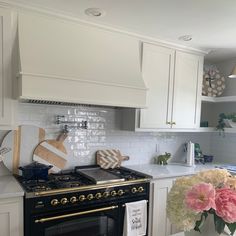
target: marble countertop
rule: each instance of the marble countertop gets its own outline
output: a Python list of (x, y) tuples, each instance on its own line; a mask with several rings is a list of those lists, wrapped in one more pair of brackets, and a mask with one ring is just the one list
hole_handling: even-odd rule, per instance
[(8, 198), (24, 196), (24, 192), (20, 185), (15, 178), (11, 175), (7, 175), (3, 176), (0, 176), (0, 199), (4, 198)]
[[(166, 165), (148, 164), (140, 164), (136, 165), (127, 165), (126, 167), (146, 174), (150, 176), (151, 178), (156, 179), (168, 178), (184, 176), (185, 175), (191, 175), (203, 170), (211, 169), (215, 168), (216, 164), (200, 164), (193, 167), (187, 167), (189, 166), (170, 164)], [(20, 185), (15, 178), (11, 175), (7, 175), (3, 176), (0, 176), (0, 199), (2, 198), (6, 198), (24, 196), (24, 192)]]
[(149, 164), (141, 164), (139, 165), (127, 165), (126, 167), (134, 170), (140, 172), (144, 173), (150, 176), (154, 179), (158, 179), (174, 177), (178, 177), (186, 175), (191, 175), (203, 170), (206, 170), (215, 168), (216, 164), (199, 164), (192, 167), (182, 165), (172, 164), (165, 165)]

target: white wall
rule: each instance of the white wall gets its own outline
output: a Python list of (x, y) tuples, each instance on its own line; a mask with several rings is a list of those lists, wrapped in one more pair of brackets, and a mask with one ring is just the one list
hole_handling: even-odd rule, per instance
[(224, 135), (220, 135), (217, 133), (215, 133), (211, 138), (211, 152), (214, 156), (216, 161), (224, 163), (227, 163), (236, 164), (236, 134), (234, 134), (226, 133), (224, 137)]
[(227, 77), (231, 74), (231, 73), (233, 69), (236, 65), (236, 58), (232, 59), (220, 62), (216, 64), (217, 67), (222, 75), (224, 75), (226, 79), (226, 88), (223, 93), (222, 96), (236, 96), (236, 79), (231, 79)]
[[(232, 134), (226, 133), (225, 136), (221, 135), (220, 136), (217, 132), (211, 135), (211, 146), (210, 148), (211, 152), (214, 156), (216, 161), (236, 164), (236, 134)], [(229, 79), (228, 77), (231, 73), (233, 69), (236, 64), (236, 58), (231, 59), (223, 61), (215, 64), (219, 70), (221, 74), (225, 76), (226, 80), (226, 88), (222, 96), (236, 96), (236, 79)], [(205, 115), (212, 120), (211, 126), (216, 126), (218, 119), (218, 115), (223, 112), (227, 114), (228, 113), (236, 112), (236, 103), (221, 103), (219, 104), (213, 104), (210, 106), (206, 104), (205, 107), (204, 113), (209, 113), (209, 114)]]
[[(35, 125), (46, 129), (46, 138), (56, 138), (61, 127), (55, 124), (55, 115), (65, 115), (69, 120), (78, 119), (88, 120), (89, 124), (88, 130), (82, 130), (72, 129), (66, 141), (66, 146), (69, 154), (68, 157), (68, 164), (67, 169), (75, 165), (80, 165), (95, 164), (95, 153), (97, 149), (116, 148), (121, 150), (122, 154), (130, 156), (130, 160), (124, 163), (125, 165), (129, 164), (152, 163), (154, 155), (166, 152), (172, 153), (173, 157), (177, 159), (181, 158), (183, 155), (183, 143), (189, 140), (200, 143), (200, 144), (205, 154), (210, 154), (211, 134), (203, 133), (147, 133), (141, 133), (125, 131), (120, 131), (120, 118), (119, 109), (112, 108), (94, 107), (82, 106), (76, 107), (27, 104), (19, 104), (19, 110), (18, 114), (19, 124)], [(3, 130), (0, 134), (4, 134)]]

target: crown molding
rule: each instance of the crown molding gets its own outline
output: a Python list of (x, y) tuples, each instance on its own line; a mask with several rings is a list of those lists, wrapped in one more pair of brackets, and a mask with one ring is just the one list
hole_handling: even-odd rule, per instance
[(27, 5), (27, 4), (20, 3), (14, 0), (0, 0), (0, 7), (9, 8), (14, 9), (12, 10), (19, 11), (28, 12), (41, 14), (57, 18), (64, 20), (70, 21), (76, 23), (84, 24), (104, 29), (110, 31), (116, 32), (128, 35), (137, 38), (141, 41), (154, 44), (158, 44), (158, 45), (180, 50), (183, 51), (190, 51), (197, 54), (202, 54), (204, 55), (210, 53), (208, 52), (210, 51), (197, 48), (195, 48), (175, 43), (165, 40), (158, 38), (152, 37), (145, 35), (140, 34), (125, 30), (126, 29), (118, 29), (117, 27), (100, 24), (84, 20), (81, 19), (72, 15), (67, 14), (64, 12), (53, 10), (47, 8), (43, 8), (40, 6)]

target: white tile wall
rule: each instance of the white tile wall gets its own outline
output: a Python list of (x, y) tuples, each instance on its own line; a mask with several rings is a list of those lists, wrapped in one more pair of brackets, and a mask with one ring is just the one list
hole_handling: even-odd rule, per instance
[[(149, 133), (122, 131), (120, 129), (120, 117), (119, 110), (114, 108), (110, 108), (83, 106), (75, 107), (48, 105), (24, 104), (19, 104), (18, 114), (19, 124), (22, 125), (35, 125), (46, 129), (46, 139), (56, 138), (63, 126), (55, 124), (56, 115), (65, 115), (68, 120), (87, 120), (89, 124), (88, 130), (71, 129), (68, 137), (65, 142), (69, 154), (68, 157), (68, 164), (67, 169), (75, 165), (80, 165), (95, 164), (95, 153), (97, 149), (116, 148), (121, 150), (122, 154), (130, 156), (130, 160), (124, 163), (124, 165), (130, 164), (151, 163), (153, 162), (153, 156), (166, 152), (170, 152), (175, 159), (180, 159), (183, 155), (183, 143), (190, 140), (194, 142), (199, 142), (204, 153), (211, 154), (211, 134), (203, 133)], [(0, 135), (3, 136), (4, 132), (1, 130)]]
[(227, 163), (236, 164), (236, 134), (233, 134), (227, 133), (223, 136), (224, 135), (219, 135), (218, 133), (214, 133), (213, 135), (212, 133), (211, 144), (211, 151), (214, 156), (216, 161)]

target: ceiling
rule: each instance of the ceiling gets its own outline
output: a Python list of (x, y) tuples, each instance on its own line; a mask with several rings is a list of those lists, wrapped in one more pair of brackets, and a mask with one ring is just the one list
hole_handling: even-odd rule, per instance
[[(209, 51), (213, 49), (213, 53), (209, 57), (210, 60), (222, 60), (229, 59), (236, 56), (236, 13), (235, 15), (236, 4), (236, 0), (204, 0), (156, 0), (5, 0), (4, 2), (23, 4), (33, 7), (42, 8), (78, 18), (82, 20), (90, 21), (128, 31), (142, 35), (172, 42)], [(90, 7), (101, 8), (106, 14), (102, 17), (90, 17), (83, 12)], [(177, 40), (181, 35), (191, 35), (193, 39), (187, 42)]]

